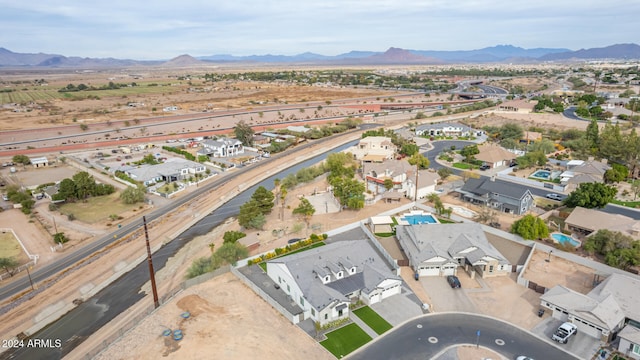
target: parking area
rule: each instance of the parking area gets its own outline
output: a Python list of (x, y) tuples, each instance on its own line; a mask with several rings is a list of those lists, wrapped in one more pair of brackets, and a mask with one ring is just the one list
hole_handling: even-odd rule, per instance
[(579, 331), (569, 339), (566, 344), (561, 344), (553, 341), (551, 338), (556, 329), (564, 322), (552, 317), (548, 317), (537, 325), (531, 331), (535, 334), (548, 341), (557, 345), (583, 359), (590, 359), (597, 353), (601, 345), (601, 343), (599, 339), (594, 338)]
[(396, 326), (407, 320), (424, 314), (424, 313), (421, 307), (422, 303), (412, 291), (408, 288), (406, 284), (403, 284), (402, 289), (402, 293), (387, 298), (383, 301), (369, 306), (392, 325)]
[(15, 166), (16, 172), (12, 174), (8, 168), (2, 169), (2, 177), (8, 182), (7, 185), (12, 184), (27, 187), (35, 187), (44, 183), (58, 182), (66, 178), (70, 178), (79, 170), (59, 162), (58, 164), (46, 167), (36, 168), (29, 165), (25, 166)]

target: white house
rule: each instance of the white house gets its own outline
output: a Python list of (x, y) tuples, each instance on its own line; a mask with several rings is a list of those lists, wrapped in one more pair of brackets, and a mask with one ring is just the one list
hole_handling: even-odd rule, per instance
[(626, 326), (618, 334), (618, 338), (620, 339), (618, 347), (618, 351), (628, 357), (633, 359), (640, 360), (640, 329), (632, 326)]
[[(382, 194), (388, 191), (384, 185), (385, 179), (391, 179), (394, 185), (390, 191), (394, 191), (400, 193), (409, 198), (414, 198), (416, 189), (416, 167), (408, 163), (408, 160), (387, 160), (381, 163), (367, 163), (363, 165), (365, 182), (366, 189), (375, 194)], [(440, 176), (435, 172), (428, 170), (421, 170), (418, 174), (418, 198), (424, 198), (429, 194), (435, 192), (435, 188)]]
[(142, 182), (145, 186), (149, 186), (159, 182), (172, 182), (187, 179), (191, 176), (197, 174), (201, 174), (206, 172), (206, 167), (200, 163), (178, 158), (170, 158), (164, 163), (153, 165), (142, 165), (138, 167), (129, 167), (114, 169), (123, 171), (134, 180)]
[(352, 153), (357, 160), (361, 160), (367, 162), (381, 162), (385, 160), (392, 159), (397, 150), (397, 148), (388, 137), (374, 136), (370, 136), (360, 140), (359, 144), (345, 151)]
[(476, 223), (465, 223), (461, 224), (432, 224), (396, 225), (396, 236), (402, 249), (409, 259), (409, 264), (419, 276), (443, 276), (456, 274), (460, 266), (473, 277), (476, 273), (483, 277), (505, 276), (511, 272), (511, 265), (488, 241), (480, 225)]
[(462, 124), (456, 123), (433, 123), (431, 124), (426, 124), (417, 126), (415, 131), (416, 135), (421, 136), (450, 136), (463, 137), (470, 136), (473, 131), (470, 127)]
[(401, 279), (398, 275), (399, 269), (386, 262), (366, 240), (337, 241), (336, 242), (295, 254), (273, 260), (267, 261), (267, 274), (303, 311), (303, 319), (310, 319), (323, 325), (349, 316), (349, 304), (360, 300), (367, 304), (378, 303), (393, 295), (401, 293)]
[(45, 157), (37, 157), (35, 158), (30, 158), (30, 162), (33, 166), (37, 168), (40, 167), (44, 167), (48, 166), (49, 162), (47, 158)]
[(197, 155), (203, 155), (215, 157), (227, 157), (236, 155), (244, 153), (244, 148), (242, 144), (239, 140), (224, 137), (216, 140), (206, 140), (202, 141), (203, 148), (197, 151)]

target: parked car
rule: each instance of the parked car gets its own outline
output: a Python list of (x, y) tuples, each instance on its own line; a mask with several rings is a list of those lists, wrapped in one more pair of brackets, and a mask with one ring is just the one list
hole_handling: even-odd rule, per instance
[(458, 276), (451, 275), (447, 276), (447, 281), (451, 287), (452, 288), (459, 288), (461, 287), (461, 283), (457, 277)]
[(519, 356), (515, 359), (518, 360), (534, 360), (533, 358), (526, 356)]
[(420, 273), (416, 272), (414, 274), (414, 278), (417, 282), (419, 279), (419, 274)]
[(7, 194), (3, 194), (2, 197), (4, 201), (9, 201), (9, 198)]
[(490, 221), (489, 226), (499, 229), (501, 228), (501, 224), (498, 222), (491, 222)]
[(288, 244), (293, 244), (304, 239), (301, 238), (293, 238), (288, 240)]
[(564, 198), (560, 195), (555, 193), (548, 193), (550, 194), (546, 194), (545, 198), (557, 201), (562, 201), (563, 199)]
[(557, 341), (563, 344), (566, 344), (569, 338), (577, 332), (577, 326), (574, 324), (569, 322), (565, 322), (559, 326), (552, 336), (552, 340)]
[(481, 167), (480, 165), (480, 170), (483, 171), (487, 170), (491, 168), (489, 165), (485, 164), (484, 163)]

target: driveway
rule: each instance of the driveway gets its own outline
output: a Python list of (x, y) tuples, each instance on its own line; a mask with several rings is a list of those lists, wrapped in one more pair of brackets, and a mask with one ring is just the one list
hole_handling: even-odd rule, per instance
[(479, 312), (474, 304), (467, 295), (467, 291), (464, 287), (457, 289), (452, 289), (447, 282), (446, 277), (434, 276), (430, 276), (428, 277), (421, 277), (419, 281), (431, 299), (434, 311), (439, 312), (459, 311), (460, 312), (478, 313)]
[(423, 313), (420, 300), (408, 289), (406, 285), (403, 284), (402, 293), (389, 297), (378, 303), (369, 306), (392, 325), (396, 326), (407, 320), (424, 314)]
[(567, 351), (577, 355), (584, 359), (588, 359), (593, 357), (593, 355), (597, 353), (601, 344), (600, 340), (585, 334), (579, 331), (568, 340), (567, 344), (560, 344), (550, 339), (555, 331), (564, 321), (559, 320), (549, 316), (530, 331), (548, 341), (555, 344)]

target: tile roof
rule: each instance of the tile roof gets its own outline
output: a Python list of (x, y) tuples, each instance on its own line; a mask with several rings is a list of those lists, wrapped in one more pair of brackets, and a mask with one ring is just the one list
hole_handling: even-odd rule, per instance
[(479, 153), (474, 157), (478, 160), (491, 163), (494, 163), (507, 160), (512, 160), (517, 158), (516, 154), (512, 153), (497, 145), (491, 144), (483, 144), (478, 146)]

